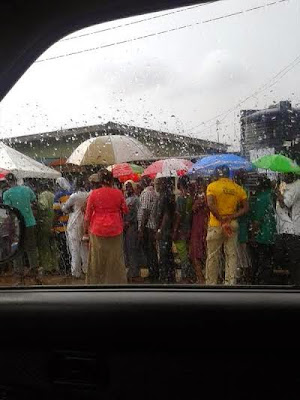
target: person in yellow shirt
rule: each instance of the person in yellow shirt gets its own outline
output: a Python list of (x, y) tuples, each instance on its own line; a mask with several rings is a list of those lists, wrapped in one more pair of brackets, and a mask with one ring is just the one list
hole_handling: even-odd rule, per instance
[(207, 188), (207, 201), (210, 212), (207, 237), (206, 283), (209, 285), (215, 285), (218, 283), (219, 269), (219, 263), (222, 247), (224, 244), (225, 262), (225, 284), (230, 285), (234, 285), (236, 281), (237, 259), (238, 255), (237, 251), (238, 225), (237, 219), (248, 212), (249, 208), (246, 191), (243, 188), (229, 179), (230, 172), (228, 166), (224, 165), (215, 169), (216, 181), (212, 182)]

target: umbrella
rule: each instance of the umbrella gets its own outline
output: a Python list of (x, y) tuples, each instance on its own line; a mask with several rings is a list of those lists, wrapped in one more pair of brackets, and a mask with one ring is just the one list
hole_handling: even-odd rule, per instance
[(300, 167), (292, 160), (291, 159), (280, 154), (273, 154), (271, 155), (266, 155), (260, 158), (254, 162), (252, 163), (258, 168), (271, 170), (276, 172), (287, 173), (293, 172), (292, 173), (300, 174)]
[(109, 135), (107, 136), (101, 136), (89, 139), (80, 144), (73, 152), (67, 161), (67, 163), (79, 165), (109, 165), (117, 163), (122, 163), (131, 161), (151, 159), (153, 156), (146, 146), (145, 146), (137, 140), (128, 136), (116, 135)]
[(65, 165), (67, 160), (66, 158), (61, 158), (54, 160), (48, 165), (51, 167), (56, 167)]
[(1, 142), (0, 143), (0, 168), (4, 169), (14, 174), (18, 179), (25, 178), (38, 178), (55, 179), (61, 176), (61, 174), (53, 169), (49, 168), (33, 159), (17, 151)]
[(251, 171), (255, 169), (252, 163), (245, 159), (241, 157), (234, 154), (218, 154), (216, 155), (212, 155), (204, 157), (199, 160), (189, 169), (188, 174), (195, 176), (210, 176), (214, 174), (215, 168), (226, 164), (229, 168), (231, 173), (238, 170), (242, 169), (246, 171)]
[(135, 182), (139, 181), (140, 177), (144, 170), (144, 168), (138, 165), (134, 164), (125, 163), (121, 163), (119, 164), (115, 164), (107, 168), (111, 171), (112, 171), (113, 175), (114, 178), (118, 178), (121, 183), (125, 182), (128, 180), (132, 180)]
[(171, 158), (170, 159), (158, 160), (153, 163), (144, 170), (142, 176), (148, 176), (152, 179), (162, 177), (172, 177), (184, 175), (193, 164), (190, 160)]
[(2, 169), (0, 169), (0, 181), (4, 181), (6, 180), (6, 176), (9, 172), (9, 171)]

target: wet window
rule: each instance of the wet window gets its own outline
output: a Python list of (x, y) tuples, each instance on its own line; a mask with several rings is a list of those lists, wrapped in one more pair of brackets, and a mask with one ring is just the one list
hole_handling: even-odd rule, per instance
[(142, 15), (92, 26), (64, 37), (38, 58), (0, 104), (0, 192), (1, 196), (0, 285), (164, 284), (193, 285), (300, 285), (300, 277), (300, 61), (298, 32), (300, 9), (299, 0), (224, 0)]

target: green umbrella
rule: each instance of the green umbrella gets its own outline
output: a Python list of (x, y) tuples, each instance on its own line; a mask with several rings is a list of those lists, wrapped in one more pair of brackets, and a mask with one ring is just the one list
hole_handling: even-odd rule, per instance
[(252, 163), (258, 168), (272, 170), (272, 171), (284, 173), (293, 173), (300, 174), (300, 167), (292, 160), (291, 159), (280, 154), (273, 154), (271, 155), (267, 155), (260, 158), (254, 162)]

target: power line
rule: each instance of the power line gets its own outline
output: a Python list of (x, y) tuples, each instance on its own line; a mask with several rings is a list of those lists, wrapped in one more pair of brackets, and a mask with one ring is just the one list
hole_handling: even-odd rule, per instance
[(91, 32), (65, 38), (65, 39), (60, 40), (60, 42), (67, 41), (84, 37), (109, 31), (133, 25), (152, 20), (175, 14), (188, 11), (192, 9), (198, 8), (212, 3), (216, 1), (216, 0), (211, 1), (205, 4), (199, 4), (182, 9), (176, 10), (166, 13), (146, 18), (136, 21), (134, 21), (103, 29)]
[[(199, 134), (214, 126), (217, 119), (221, 123), (229, 114), (233, 112), (249, 99), (256, 96), (262, 92), (272, 87), (282, 79), (286, 75), (293, 69), (300, 64), (300, 53), (295, 59), (282, 69), (269, 80), (258, 88), (256, 91), (242, 100), (235, 106), (225, 111), (206, 121), (199, 124), (188, 130), (190, 132), (202, 125), (204, 125), (212, 121), (215, 121), (214, 123), (208, 126), (201, 131), (196, 133)], [(219, 119), (220, 117), (224, 117), (220, 120)], [(278, 79), (274, 81), (277, 77)]]
[(217, 21), (249, 12), (277, 4), (289, 1), (290, 0), (278, 0), (275, 2), (269, 3), (264, 5), (255, 7), (245, 10), (239, 11), (221, 16), (202, 21), (197, 21), (199, 22), (184, 25), (166, 30), (152, 33), (146, 35), (124, 40), (95, 47), (81, 50), (63, 54), (35, 61), (35, 63), (38, 63), (57, 59), (71, 56), (102, 49), (119, 45), (144, 39), (169, 33), (180, 30), (186, 29), (195, 26)]

